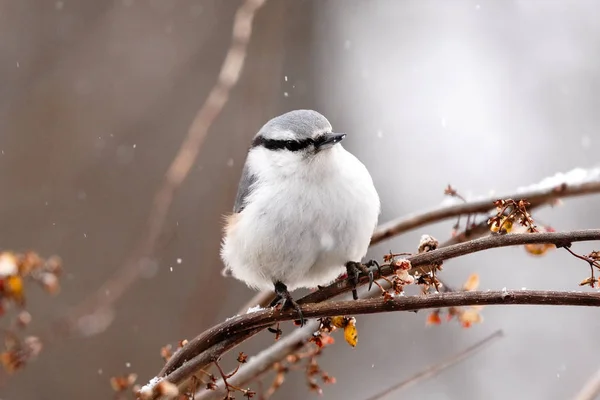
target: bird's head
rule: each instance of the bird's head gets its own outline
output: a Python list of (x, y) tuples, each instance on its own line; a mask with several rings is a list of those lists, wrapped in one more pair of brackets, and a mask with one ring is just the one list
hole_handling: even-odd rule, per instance
[(347, 135), (343, 134), (333, 133), (331, 124), (324, 116), (314, 110), (294, 110), (274, 118), (267, 122), (254, 137), (250, 152), (260, 153), (261, 164), (268, 164), (258, 168), (282, 168), (284, 175), (296, 169), (314, 165), (326, 160), (339, 142)]

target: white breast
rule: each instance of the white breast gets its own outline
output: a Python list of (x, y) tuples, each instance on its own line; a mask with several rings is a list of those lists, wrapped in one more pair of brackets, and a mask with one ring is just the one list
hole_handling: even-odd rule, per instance
[(289, 290), (301, 287), (314, 287), (331, 282), (345, 270), (344, 264), (349, 261), (360, 261), (366, 253), (372, 233), (377, 223), (380, 206), (378, 196), (368, 172), (362, 163), (340, 145), (337, 145), (308, 161), (292, 162), (288, 159), (277, 160), (265, 149), (254, 149), (250, 154), (248, 160), (251, 170), (256, 173), (258, 180), (245, 208), (237, 217), (233, 226), (228, 229), (222, 248), (222, 258), (234, 277), (244, 281), (251, 287), (272, 290), (274, 281), (280, 281), (287, 285)]

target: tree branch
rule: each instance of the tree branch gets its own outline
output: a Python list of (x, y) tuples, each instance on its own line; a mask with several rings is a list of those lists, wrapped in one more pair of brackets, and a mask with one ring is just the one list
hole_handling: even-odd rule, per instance
[(526, 199), (531, 203), (530, 208), (546, 204), (561, 198), (571, 197), (595, 193), (600, 193), (600, 180), (597, 178), (587, 182), (576, 184), (569, 184), (565, 182), (549, 188), (536, 189), (525, 192), (517, 193), (507, 196), (495, 196), (482, 200), (474, 201), (456, 205), (444, 206), (422, 213), (393, 220), (386, 223), (377, 228), (372, 237), (371, 241), (371, 245), (381, 242), (389, 238), (413, 229), (426, 225), (462, 215), (484, 213), (494, 209), (493, 202), (499, 198), (512, 198)]
[[(397, 311), (416, 311), (424, 309), (432, 309), (452, 307), (496, 305), (539, 305), (600, 307), (600, 293), (592, 293), (556, 291), (512, 290), (486, 291), (459, 292), (432, 294), (425, 296), (397, 296), (391, 299), (387, 300), (382, 297), (378, 298), (329, 302), (303, 305), (302, 310), (305, 317), (310, 318), (344, 315), (371, 314)], [(243, 325), (247, 329), (254, 331), (271, 325), (276, 322), (295, 320), (297, 316), (295, 310), (280, 311), (273, 309), (269, 309), (234, 318), (237, 326)], [(201, 354), (185, 363), (171, 374), (166, 377), (167, 381), (178, 384), (182, 382), (201, 366), (206, 365), (218, 356), (209, 352)], [(151, 395), (153, 388), (161, 379), (153, 381), (141, 390), (149, 396), (144, 398), (156, 398)], [(293, 344), (292, 339), (287, 345)]]
[(368, 398), (367, 400), (378, 400), (398, 390), (404, 389), (417, 383), (435, 376), (447, 369), (476, 354), (504, 336), (503, 330), (498, 330), (485, 338), (460, 352), (438, 363), (433, 365), (401, 382), (375, 395)]
[[(367, 299), (334, 301), (301, 305), (304, 316), (308, 318), (316, 318), (346, 315), (372, 314), (396, 311), (416, 311), (424, 309), (446, 308), (451, 307), (496, 305), (503, 304), (577, 306), (587, 306), (600, 307), (600, 293), (592, 292), (517, 290), (504, 290), (500, 291), (476, 291), (466, 292), (434, 293), (423, 296), (396, 296), (388, 300), (382, 297)], [(274, 309), (269, 309), (238, 317), (235, 325), (245, 327), (238, 331), (270, 326), (277, 322), (292, 321), (298, 318), (297, 312), (293, 309), (280, 310)]]
[[(494, 235), (440, 248), (436, 250), (415, 255), (407, 258), (411, 263), (413, 271), (418, 267), (432, 264), (488, 249), (518, 245), (550, 243), (560, 247), (568, 246), (572, 242), (600, 240), (600, 229), (565, 232), (508, 234), (504, 235)], [(297, 301), (301, 304), (319, 302), (326, 300), (352, 289), (350, 284), (346, 281), (340, 281), (332, 284), (308, 295)], [(382, 267), (382, 275), (388, 275), (392, 273), (391, 268)], [(365, 284), (369, 280), (365, 277), (361, 277), (360, 284)]]
[[(173, 355), (161, 372), (159, 376), (168, 375), (167, 379), (174, 383), (178, 383), (190, 376), (195, 371), (203, 367), (224, 352), (250, 337), (264, 327), (274, 323), (286, 315), (273, 309), (269, 309), (246, 315), (235, 317), (208, 330), (194, 339)], [(459, 244), (416, 255), (408, 258), (413, 267), (439, 262), (486, 249), (532, 243), (552, 243), (558, 246), (564, 246), (573, 242), (591, 240), (600, 240), (600, 230), (583, 230), (585, 231), (496, 235)], [(304, 304), (311, 310), (307, 317), (315, 316), (315, 310), (324, 311), (319, 308), (310, 309), (309, 307), (324, 306), (310, 303), (320, 302), (351, 290), (346, 281), (342, 281), (310, 294), (299, 300), (299, 304)], [(254, 325), (253, 318), (267, 315), (271, 316), (261, 325)], [(392, 274), (391, 267), (383, 267), (383, 275)], [(337, 315), (344, 314), (344, 309), (336, 309)], [(366, 278), (362, 278), (359, 284), (366, 284)], [(447, 307), (452, 304), (444, 304), (435, 307)], [(356, 307), (363, 303), (351, 302)], [(377, 303), (366, 303), (375, 308)], [(425, 298), (439, 298), (439, 296), (428, 296)], [(360, 313), (369, 311), (360, 308)]]

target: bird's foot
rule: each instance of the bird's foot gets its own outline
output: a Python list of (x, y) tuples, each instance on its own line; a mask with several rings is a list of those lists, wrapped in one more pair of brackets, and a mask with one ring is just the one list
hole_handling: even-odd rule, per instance
[(359, 262), (355, 262), (351, 261), (346, 264), (348, 280), (353, 287), (352, 293), (354, 300), (357, 300), (358, 298), (356, 287), (358, 283), (361, 276), (369, 276), (369, 283), (368, 290), (370, 290), (373, 284), (374, 280), (374, 272), (377, 271), (379, 276), (381, 276), (381, 268), (377, 261), (373, 260), (369, 260), (367, 263), (363, 264)]
[(301, 327), (305, 324), (305, 320), (300, 306), (292, 297), (288, 290), (286, 285), (281, 282), (275, 282), (274, 286), (274, 290), (277, 296), (271, 303), (269, 307), (273, 307), (281, 303), (281, 311), (291, 307), (295, 309), (298, 315)]

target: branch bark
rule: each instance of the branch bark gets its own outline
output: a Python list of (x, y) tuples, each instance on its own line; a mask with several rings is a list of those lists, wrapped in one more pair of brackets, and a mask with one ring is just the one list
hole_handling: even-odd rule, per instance
[[(192, 340), (183, 348), (176, 352), (158, 376), (167, 376), (167, 380), (174, 383), (180, 383), (196, 371), (222, 355), (226, 351), (257, 333), (260, 329), (287, 318), (292, 319), (296, 315), (292, 312), (280, 312), (272, 308), (262, 311), (233, 318), (206, 331)], [(413, 267), (439, 262), (486, 249), (532, 243), (552, 243), (558, 246), (565, 246), (577, 241), (600, 240), (600, 230), (582, 230), (584, 231), (496, 235), (463, 243), (408, 257)], [(302, 298), (297, 302), (307, 307), (306, 317), (316, 317), (330, 315), (339, 315), (347, 313), (349, 304), (354, 304), (355, 310), (360, 313), (368, 313), (371, 308), (381, 310), (376, 312), (390, 311), (391, 304), (396, 304), (396, 300), (388, 305), (377, 306), (380, 299), (336, 303), (315, 304), (349, 291), (352, 289), (346, 281), (338, 282)], [(391, 267), (383, 267), (383, 275), (392, 274)], [(429, 300), (443, 298), (447, 301), (448, 297), (428, 296), (423, 298)], [(336, 310), (334, 314), (318, 314), (318, 312), (328, 313), (328, 306)], [(460, 304), (449, 304), (443, 303), (434, 307), (446, 307)], [(528, 304), (546, 304), (544, 303), (534, 303), (535, 299), (542, 299), (534, 296)], [(527, 292), (522, 292), (516, 296), (523, 302), (522, 294)], [(360, 286), (366, 283), (366, 277), (359, 282)], [(512, 297), (507, 295), (504, 298), (508, 303)], [(483, 304), (499, 304), (497, 303), (487, 303), (483, 300)], [(542, 292), (559, 294), (562, 292)], [(447, 295), (457, 296), (457, 294), (451, 293)], [(402, 303), (404, 307), (408, 303)]]

